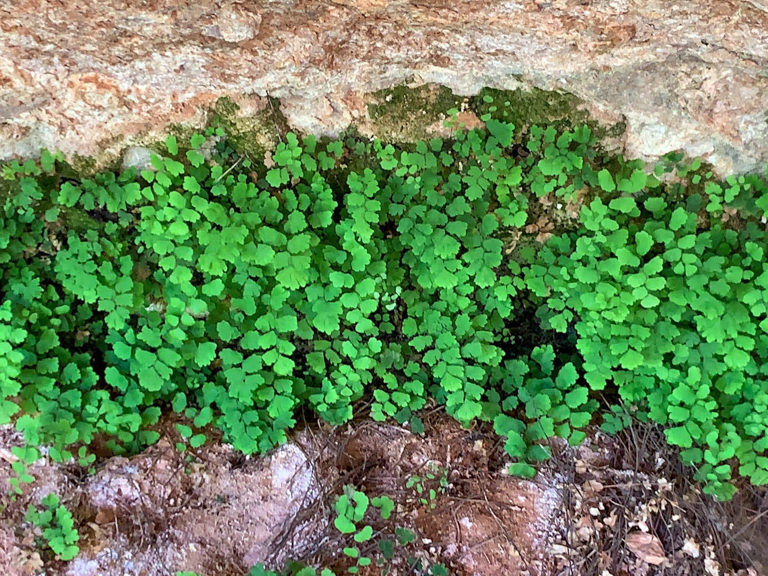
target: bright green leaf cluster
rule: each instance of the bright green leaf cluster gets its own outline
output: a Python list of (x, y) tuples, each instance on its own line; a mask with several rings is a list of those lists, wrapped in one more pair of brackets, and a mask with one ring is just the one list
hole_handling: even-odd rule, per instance
[[(729, 482), (735, 470), (756, 484), (768, 484), (768, 379), (768, 271), (763, 253), (768, 239), (764, 228), (749, 220), (737, 229), (728, 228), (718, 219), (701, 219), (705, 199), (696, 193), (674, 200), (660, 190), (648, 189), (638, 194), (614, 196), (609, 201), (596, 197), (582, 209), (579, 230), (552, 238), (540, 251), (530, 254), (530, 265), (525, 271), (527, 285), (544, 305), (538, 312), (545, 325), (561, 333), (575, 327), (577, 348), (583, 360), (584, 378), (593, 391), (616, 389), (623, 403), (633, 408), (638, 416), (665, 426), (668, 443), (681, 448), (683, 460), (697, 468), (697, 477), (706, 483), (706, 489), (722, 497), (730, 497), (734, 488)], [(611, 414), (606, 421), (611, 430), (619, 423)]]
[[(350, 420), (356, 401), (368, 399), (372, 418), (409, 423), (416, 433), (423, 427), (415, 412), (434, 399), (462, 424), (487, 420), (505, 437), (515, 473), (532, 475), (531, 464), (548, 456), (545, 439), (556, 435), (578, 443), (596, 411), (599, 394), (661, 425), (710, 489), (727, 497), (734, 470), (757, 484), (768, 482), (768, 390), (763, 380), (768, 364), (768, 273), (763, 267), (766, 232), (758, 222), (767, 206), (768, 185), (756, 175), (715, 182), (697, 161), (685, 166), (681, 156), (670, 155), (649, 175), (640, 162), (601, 158), (590, 127), (515, 127), (488, 112), (484, 128), (401, 146), (351, 137), (326, 140), (287, 134), (262, 163), (237, 155), (223, 138), (208, 161), (203, 134), (184, 142), (169, 137), (162, 155), (152, 155), (151, 169), (77, 179), (58, 156), (45, 153), (39, 162), (5, 164), (1, 176), (12, 189), (0, 212), (0, 423), (13, 422), (29, 444), (16, 464), (20, 482), (30, 479), (25, 467), (45, 444), (54, 459), (93, 462), (87, 448), (98, 435), (115, 452), (136, 450), (157, 440), (156, 425), (164, 409), (181, 415), (179, 447), (200, 447), (211, 425), (243, 453), (261, 452), (285, 440), (299, 410), (310, 409), (332, 425)], [(544, 247), (537, 245), (525, 227), (542, 216), (564, 227)], [(585, 202), (576, 223), (560, 211), (560, 202)], [(604, 415), (605, 428), (618, 429), (627, 419), (609, 406)]]
[(79, 537), (72, 515), (66, 507), (60, 503), (59, 497), (54, 494), (49, 494), (41, 500), (42, 507), (30, 505), (27, 510), (25, 520), (42, 530), (42, 536), (46, 545), (59, 558), (65, 561), (72, 560), (80, 552), (77, 544)]
[[(284, 441), (298, 408), (308, 406), (333, 425), (350, 420), (354, 402), (371, 394), (373, 417), (421, 425), (415, 414), (432, 394), (465, 424), (479, 416), (491, 370), (504, 358), (505, 331), (521, 281), (518, 264), (504, 260), (504, 235), (525, 225), (527, 200), (521, 189), (521, 170), (510, 157), (514, 126), (498, 123), (447, 142), (437, 138), (408, 149), (350, 138), (322, 143), (288, 134), (272, 155), (270, 169), (225, 156), (207, 163), (199, 150), (206, 138), (196, 135), (186, 147), (173, 136), (166, 141), (166, 155), (152, 155), (152, 169), (78, 180), (56, 176), (61, 159), (45, 160), (45, 173), (34, 163), (10, 165), (3, 174), (19, 188), (3, 207), (0, 258), (4, 280), (0, 324), (4, 377), (0, 397), (0, 420), (14, 420), (31, 446), (50, 444), (53, 457), (89, 459), (88, 453), (72, 454), (71, 446), (87, 447), (96, 435), (105, 436), (114, 451), (133, 450), (158, 438), (152, 428), (167, 405), (187, 418), (181, 435), (193, 448), (204, 442), (203, 428), (214, 424), (238, 450), (256, 453)], [(354, 168), (340, 162), (353, 153), (360, 159)]]
[(589, 397), (589, 390), (581, 381), (579, 373), (571, 361), (555, 369), (556, 357), (552, 345), (534, 347), (529, 358), (520, 358), (506, 361), (502, 369), (498, 371), (500, 397), (491, 406), (496, 412), (493, 422), (496, 433), (506, 438), (505, 446), (507, 453), (517, 461), (511, 466), (511, 472), (526, 477), (534, 476), (535, 470), (530, 463), (545, 460), (550, 457), (550, 450), (543, 442), (554, 436), (566, 439), (573, 445), (579, 444), (586, 436), (584, 429), (590, 423), (598, 403)]

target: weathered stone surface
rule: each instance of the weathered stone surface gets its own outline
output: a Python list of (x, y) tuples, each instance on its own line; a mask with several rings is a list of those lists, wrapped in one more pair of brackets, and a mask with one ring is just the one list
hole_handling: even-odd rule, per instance
[(149, 170), (153, 169), (151, 162), (152, 151), (148, 148), (141, 146), (131, 146), (124, 151), (122, 165), (122, 170), (126, 170), (133, 168), (139, 171), (144, 170)]
[(165, 438), (141, 453), (130, 458), (114, 457), (101, 461), (94, 476), (72, 464), (57, 464), (44, 457), (29, 467), (36, 482), (22, 485), (23, 495), (12, 499), (9, 480), (14, 476), (11, 466), (16, 460), (11, 448), (23, 445), (23, 437), (8, 424), (0, 427), (0, 576), (31, 576), (42, 573), (45, 560), (51, 560), (34, 528), (23, 520), (27, 505), (38, 504), (48, 493), (56, 493), (74, 514), (80, 534), (80, 554), (70, 563), (47, 564), (44, 574), (64, 576), (162, 576), (182, 571), (224, 575), (239, 574), (256, 563), (268, 561), (279, 564), (315, 548), (320, 535), (329, 527), (319, 501), (323, 489), (312, 462), (297, 443), (288, 443), (263, 456), (251, 458), (235, 452), (230, 446), (218, 444), (201, 448), (191, 463)]
[[(124, 567), (120, 574), (159, 574), (155, 566), (175, 566), (183, 570), (207, 573), (216, 565), (242, 569), (271, 558), (279, 562), (299, 556), (314, 544), (314, 537), (302, 539), (307, 533), (315, 536), (327, 527), (317, 511), (309, 514), (301, 521), (296, 518), (320, 496), (321, 488), (307, 457), (296, 444), (285, 444), (268, 456), (241, 466), (232, 466), (231, 461), (238, 458), (230, 447), (220, 446), (207, 450), (202, 463), (185, 466), (183, 458), (168, 442), (162, 441), (135, 458), (113, 458), (83, 486), (83, 500), (93, 516), (95, 525), (104, 529), (117, 525), (116, 544), (112, 549), (86, 549), (69, 565), (67, 576), (101, 576), (118, 573), (112, 567), (116, 561), (120, 567), (133, 566), (131, 571)], [(151, 539), (150, 546), (136, 546), (120, 539), (129, 531)], [(290, 543), (278, 545), (274, 541), (286, 531)]]
[(300, 130), (333, 133), (367, 115), (363, 95), (401, 82), (445, 84), (459, 94), (470, 94), (485, 86), (511, 89), (522, 85), (572, 92), (598, 117), (626, 121), (625, 151), (649, 158), (676, 149), (708, 157), (720, 172), (752, 170), (768, 161), (768, 7), (764, 0), (714, 0), (706, 3), (687, 0), (270, 0), (234, 2), (226, 0), (79, 0), (9, 0), (0, 5), (0, 158), (35, 155), (43, 146), (81, 155), (110, 154), (114, 157), (125, 144), (153, 141), (171, 124), (203, 125), (207, 111), (220, 96), (278, 97), (288, 121)]

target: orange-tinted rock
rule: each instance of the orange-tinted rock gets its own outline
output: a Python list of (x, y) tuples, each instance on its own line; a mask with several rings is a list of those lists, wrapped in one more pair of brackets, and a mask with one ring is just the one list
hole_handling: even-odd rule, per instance
[(510, 88), (526, 85), (572, 92), (597, 113), (625, 119), (627, 128), (625, 146), (628, 154), (653, 157), (678, 148), (707, 157), (722, 172), (752, 169), (768, 161), (768, 11), (764, 2), (724, 0), (710, 2), (599, 0), (419, 0), (396, 2), (388, 0), (219, 2), (212, 0), (81, 0), (75, 3), (52, 0), (12, 0), (0, 6), (0, 158), (36, 155), (41, 147), (60, 149), (70, 155), (115, 155), (127, 144), (152, 141), (173, 124), (204, 125), (207, 111), (220, 96), (269, 95), (282, 99), (287, 120), (299, 130), (333, 133), (360, 119), (360, 96), (401, 82), (444, 84), (460, 94), (476, 93), (483, 86)]

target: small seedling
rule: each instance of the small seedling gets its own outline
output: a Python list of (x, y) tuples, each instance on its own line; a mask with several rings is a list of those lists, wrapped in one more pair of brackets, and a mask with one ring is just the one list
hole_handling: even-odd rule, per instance
[(42, 530), (42, 537), (45, 544), (59, 559), (66, 561), (71, 560), (76, 557), (79, 552), (79, 548), (76, 544), (79, 539), (79, 535), (74, 525), (73, 517), (67, 508), (61, 504), (58, 496), (54, 494), (49, 494), (41, 500), (41, 507), (30, 505), (27, 510), (25, 520)]
[(429, 471), (422, 476), (417, 475), (413, 475), (409, 477), (406, 483), (407, 488), (413, 488), (418, 496), (421, 504), (427, 506), (431, 509), (435, 508), (438, 495), (444, 495), (450, 486), (448, 479), (449, 471), (447, 467), (442, 467), (436, 463), (430, 463), (428, 467)]
[[(369, 525), (360, 526), (371, 502), (367, 495), (351, 486), (346, 486), (342, 495), (337, 499), (335, 507), (337, 515), (333, 525), (343, 534), (352, 535), (355, 543), (359, 545), (368, 541), (373, 537), (373, 528)], [(350, 558), (355, 560), (356, 564), (347, 569), (350, 573), (354, 574), (358, 572), (360, 567), (370, 566), (371, 561), (369, 557), (361, 555), (358, 545), (343, 548), (343, 553)]]
[[(369, 500), (365, 494), (351, 486), (346, 486), (343, 493), (336, 502), (337, 515), (333, 523), (342, 534), (352, 535), (355, 545), (342, 548), (342, 553), (356, 563), (347, 569), (350, 574), (357, 574), (361, 568), (372, 564), (373, 559), (363, 554), (359, 545), (376, 538), (376, 546), (381, 555), (374, 562), (383, 574), (388, 574), (399, 550), (408, 563), (416, 562), (415, 558), (404, 553), (418, 538), (413, 530), (399, 526), (375, 533), (370, 525), (360, 527), (366, 512), (372, 509), (378, 509), (381, 520), (389, 520), (396, 506), (391, 498), (382, 495)], [(420, 564), (413, 563), (412, 568), (419, 574), (432, 574), (439, 576), (446, 574), (444, 566), (437, 564), (428, 569), (423, 569)], [(435, 469), (433, 476), (430, 480), (437, 481), (447, 488), (447, 475), (439, 474), (439, 469)], [(389, 537), (383, 535), (388, 533)], [(443, 483), (442, 478), (446, 479)]]

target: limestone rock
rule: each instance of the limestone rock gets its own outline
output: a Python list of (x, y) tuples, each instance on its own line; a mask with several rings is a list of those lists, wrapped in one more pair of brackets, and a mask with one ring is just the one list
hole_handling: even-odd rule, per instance
[(720, 172), (760, 169), (768, 159), (768, 10), (764, 1), (714, 0), (706, 3), (683, 0), (278, 0), (234, 3), (211, 0), (82, 0), (73, 3), (54, 0), (10, 0), (0, 5), (0, 158), (36, 155), (41, 147), (61, 150), (68, 155), (117, 155), (126, 145), (156, 141), (171, 125), (202, 126), (218, 97), (279, 97), (289, 123), (299, 130), (333, 134), (366, 115), (364, 95), (400, 83), (444, 85), (465, 96), (487, 86), (507, 89), (523, 86), (571, 92), (595, 115), (624, 120), (627, 129), (622, 144), (629, 154), (652, 158), (676, 149), (708, 158)]
[(139, 171), (144, 170), (153, 170), (151, 162), (152, 151), (146, 147), (140, 146), (131, 146), (126, 149), (123, 154), (122, 169), (126, 170), (130, 168), (134, 168)]
[[(117, 526), (114, 547), (83, 550), (67, 569), (68, 576), (99, 576), (115, 573), (114, 565), (131, 566), (136, 574), (158, 574), (156, 566), (179, 566), (186, 570), (207, 573), (210, 565), (250, 566), (268, 559), (283, 561), (300, 555), (313, 545), (318, 533), (325, 529), (325, 521), (316, 513), (306, 514), (302, 522), (296, 519), (321, 493), (319, 482), (306, 456), (296, 444), (283, 445), (268, 456), (233, 466), (238, 457), (230, 447), (222, 446), (207, 449), (199, 463), (185, 464), (183, 457), (165, 439), (134, 458), (113, 458), (84, 484), (82, 502), (92, 515), (94, 531), (107, 531)], [(129, 533), (146, 535), (155, 543), (148, 548), (120, 540)], [(273, 542), (282, 536), (294, 543), (278, 547)]]
[(216, 24), (210, 27), (208, 31), (209, 35), (223, 40), (230, 43), (237, 43), (252, 39), (258, 32), (261, 21), (261, 16), (256, 12), (250, 12), (238, 4), (231, 4), (225, 6), (218, 10), (215, 18)]

